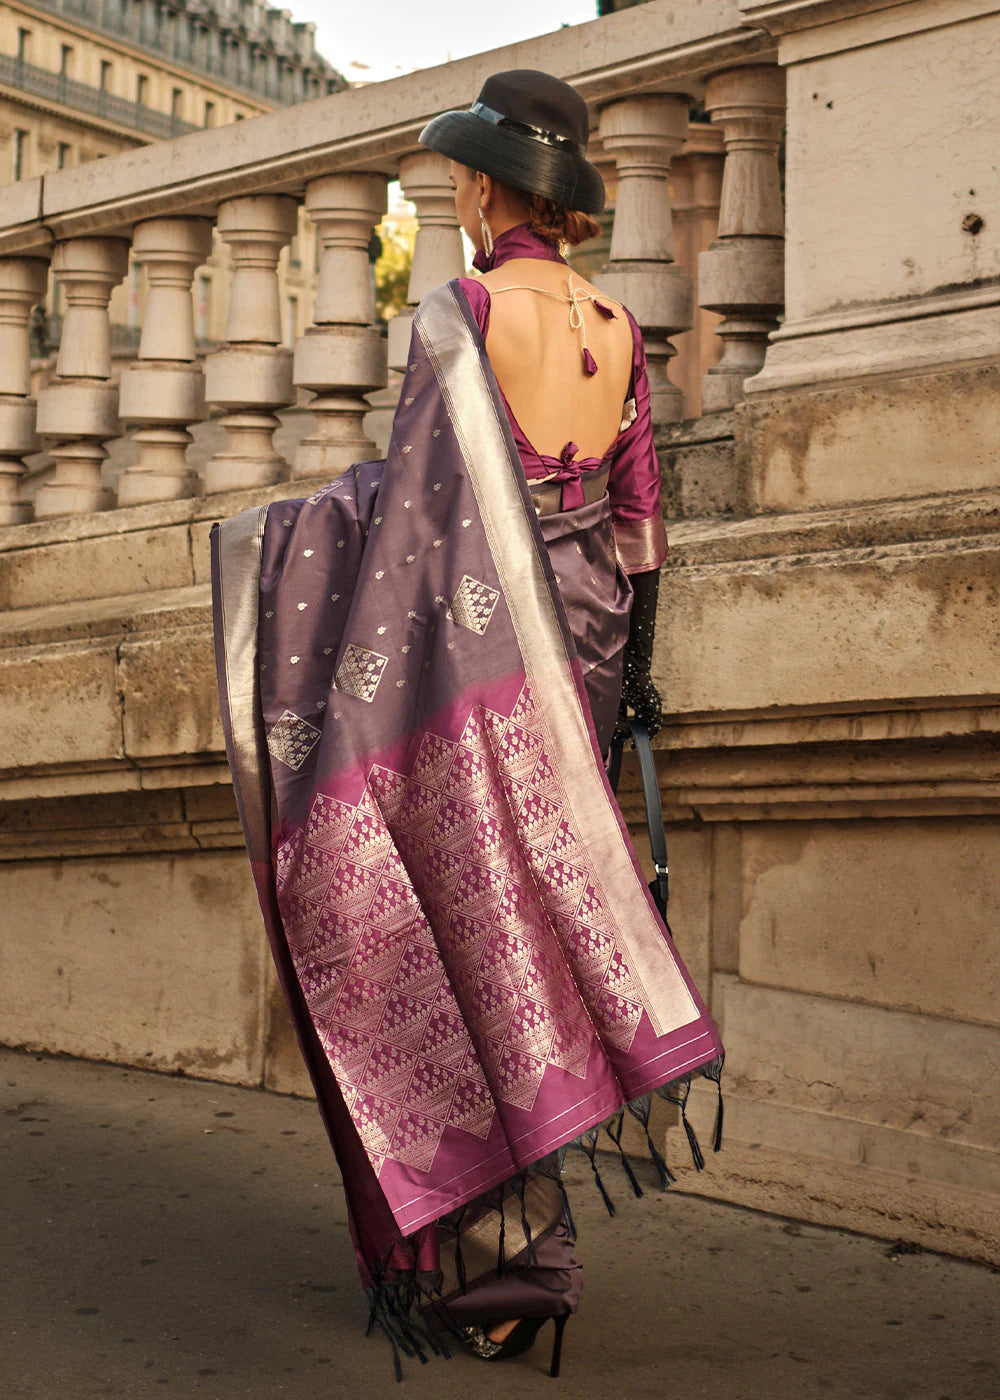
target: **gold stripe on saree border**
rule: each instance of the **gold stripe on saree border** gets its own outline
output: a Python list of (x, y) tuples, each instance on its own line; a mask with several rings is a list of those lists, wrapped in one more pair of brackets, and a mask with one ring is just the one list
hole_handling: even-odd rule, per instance
[(245, 839), (251, 863), (270, 860), (270, 773), (262, 720), (257, 659), (259, 587), (266, 505), (240, 513), (217, 526), (213, 532), (218, 568), (218, 589), (216, 601), (216, 652), (219, 659), (220, 700), (231, 736), (229, 759), (233, 781), (242, 811)]

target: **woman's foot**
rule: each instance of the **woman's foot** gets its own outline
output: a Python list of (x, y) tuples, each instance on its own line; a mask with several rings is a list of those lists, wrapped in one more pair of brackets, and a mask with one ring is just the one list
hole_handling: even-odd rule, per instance
[[(488, 1328), (481, 1325), (473, 1325), (463, 1329), (467, 1346), (474, 1354), (487, 1361), (503, 1360), (523, 1354), (533, 1346), (537, 1333), (548, 1319), (544, 1316), (494, 1324)], [(562, 1337), (568, 1318), (568, 1314), (561, 1314), (554, 1317), (555, 1335), (550, 1372), (551, 1377), (559, 1377)]]
[(502, 1343), (518, 1325), (519, 1319), (515, 1319), (510, 1321), (499, 1322), (489, 1327), (486, 1334), (490, 1341), (496, 1343)]

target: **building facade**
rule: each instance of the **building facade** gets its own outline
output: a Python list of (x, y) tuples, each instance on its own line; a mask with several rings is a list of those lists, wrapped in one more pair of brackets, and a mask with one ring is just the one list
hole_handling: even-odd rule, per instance
[[(279, 107), (314, 99), (345, 88), (347, 82), (315, 49), (314, 25), (294, 22), (290, 14), (257, 0), (236, 0), (232, 3), (162, 3), (158, 0), (4, 0), (0, 5), (0, 149), (7, 149), (7, 181), (30, 180), (160, 140), (252, 118)], [(283, 260), (281, 298), (289, 345), (307, 322), (315, 272), (315, 249), (306, 220)], [(222, 337), (228, 258), (217, 246), (195, 282), (197, 337), (204, 346)], [(134, 353), (145, 308), (145, 284), (138, 265), (132, 262), (128, 278), (114, 293), (110, 310), (116, 351)], [(45, 322), (35, 321), (35, 349), (40, 352), (57, 345), (64, 306), (58, 284), (50, 284)]]

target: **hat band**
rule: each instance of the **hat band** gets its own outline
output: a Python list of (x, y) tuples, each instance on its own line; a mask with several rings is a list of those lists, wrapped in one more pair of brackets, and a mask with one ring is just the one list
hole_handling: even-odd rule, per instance
[(470, 113), (496, 126), (511, 128), (535, 140), (557, 148), (575, 156), (582, 157), (584, 148), (575, 140), (509, 117), (476, 100), (470, 109)]

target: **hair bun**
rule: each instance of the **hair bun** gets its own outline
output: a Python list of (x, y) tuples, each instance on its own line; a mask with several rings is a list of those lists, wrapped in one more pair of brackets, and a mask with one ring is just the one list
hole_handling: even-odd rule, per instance
[(597, 220), (587, 214), (577, 210), (570, 210), (552, 200), (533, 194), (530, 199), (529, 221), (532, 229), (556, 248), (563, 242), (575, 246), (601, 233), (601, 227)]

